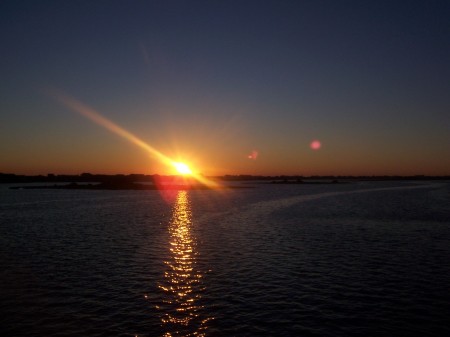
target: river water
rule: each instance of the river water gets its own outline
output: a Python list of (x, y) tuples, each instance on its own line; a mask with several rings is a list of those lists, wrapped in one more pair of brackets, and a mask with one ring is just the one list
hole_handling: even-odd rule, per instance
[(304, 185), (250, 184), (253, 188), (224, 191), (99, 191), (77, 190), (10, 190), (6, 184), (0, 187), (0, 335), (5, 336), (394, 336), (440, 336), (450, 334), (450, 182), (355, 182), (346, 184)]

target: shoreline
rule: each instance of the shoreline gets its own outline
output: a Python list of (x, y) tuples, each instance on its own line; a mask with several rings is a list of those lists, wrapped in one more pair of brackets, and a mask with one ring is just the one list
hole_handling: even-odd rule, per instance
[(151, 184), (129, 183), (102, 183), (94, 184), (90, 183), (86, 184), (70, 183), (69, 184), (59, 185), (53, 184), (55, 185), (26, 186), (12, 186), (8, 188), (16, 190), (21, 189), (52, 189), (75, 190), (212, 190), (237, 189), (254, 188), (251, 186), (224, 186), (212, 187), (200, 184), (189, 184), (185, 185), (179, 184), (161, 184), (155, 185)]

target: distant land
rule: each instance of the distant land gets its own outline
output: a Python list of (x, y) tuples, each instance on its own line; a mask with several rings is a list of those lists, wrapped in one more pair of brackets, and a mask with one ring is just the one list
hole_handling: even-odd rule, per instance
[[(186, 190), (230, 188), (243, 188), (251, 186), (232, 186), (226, 185), (212, 187), (201, 183), (188, 176), (168, 175), (121, 174), (111, 175), (84, 173), (77, 175), (59, 175), (53, 174), (32, 176), (0, 173), (0, 183), (15, 184), (48, 183), (48, 185), (11, 186), (10, 189), (72, 189), (95, 190)], [(403, 180), (407, 181), (430, 180), (450, 180), (450, 176), (427, 176), (423, 175), (407, 176), (292, 176), (279, 175), (281, 176), (237, 175), (226, 175), (222, 176), (208, 177), (208, 179), (218, 182), (246, 182), (278, 184), (328, 184), (347, 183), (353, 181), (384, 181)]]
[[(0, 173), (0, 183), (155, 183), (162, 182), (166, 183), (175, 182), (181, 176), (173, 175), (160, 175), (130, 174), (126, 175), (122, 174), (109, 175), (103, 174), (99, 174), (83, 173), (79, 175), (50, 174), (44, 175), (19, 175), (11, 173)], [(298, 183), (321, 180), (339, 181), (346, 180), (380, 181), (401, 180), (450, 180), (450, 175), (442, 176), (428, 176), (424, 175), (402, 176), (392, 176), (388, 175), (376, 176), (320, 176), (282, 175), (271, 176), (253, 175), (224, 175), (222, 176), (211, 176), (206, 178), (217, 181), (264, 181), (278, 183)], [(185, 180), (193, 180), (188, 177), (184, 177)]]

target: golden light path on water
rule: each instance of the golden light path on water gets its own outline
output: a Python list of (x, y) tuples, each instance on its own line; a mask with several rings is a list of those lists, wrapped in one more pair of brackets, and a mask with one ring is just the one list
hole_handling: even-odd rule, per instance
[[(164, 281), (158, 287), (165, 293), (163, 304), (156, 307), (162, 311), (161, 323), (165, 331), (164, 336), (205, 336), (206, 324), (211, 318), (202, 315), (203, 307), (199, 302), (203, 288), (201, 280), (203, 275), (196, 267), (196, 241), (192, 232), (191, 209), (187, 190), (179, 190), (174, 204), (172, 218), (168, 227), (170, 238), (169, 246), (170, 252), (170, 257), (165, 263), (167, 267), (164, 276)], [(187, 174), (201, 183), (209, 187), (218, 187), (218, 184), (198, 174), (193, 173), (186, 164), (174, 161), (130, 132), (105, 117), (90, 107), (79, 101), (53, 89), (52, 94), (67, 107), (143, 149), (151, 155), (166, 165), (175, 169), (181, 174)]]
[(192, 223), (191, 210), (188, 191), (178, 191), (177, 197), (173, 209), (172, 218), (169, 224), (169, 229), (170, 240), (169, 244), (170, 254), (168, 259), (165, 263), (167, 267), (164, 276), (164, 281), (158, 286), (165, 294), (163, 303), (158, 309), (162, 310), (163, 315), (161, 319), (165, 332), (164, 336), (205, 336), (206, 324), (211, 318), (203, 316), (204, 306), (200, 304), (201, 294), (204, 289), (202, 285), (202, 280), (203, 274), (198, 270), (196, 261), (198, 254), (196, 250), (196, 242), (195, 237), (192, 232)]
[(171, 159), (130, 132), (102, 115), (98, 112), (80, 101), (74, 98), (55, 90), (51, 90), (51, 94), (67, 107), (89, 119), (99, 125), (118, 135), (143, 149), (155, 158), (164, 164), (179, 171), (181, 164), (185, 172), (180, 172), (188, 175), (199, 182), (210, 187), (218, 187), (217, 183), (208, 179), (201, 175), (191, 172), (184, 163), (180, 163)]

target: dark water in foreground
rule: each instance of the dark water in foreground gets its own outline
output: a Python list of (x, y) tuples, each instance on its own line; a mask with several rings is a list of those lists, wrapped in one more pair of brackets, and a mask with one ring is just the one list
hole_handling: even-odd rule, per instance
[(376, 182), (335, 185), (260, 185), (256, 188), (227, 192), (209, 191), (169, 192), (165, 195), (155, 191), (10, 190), (0, 186), (0, 336), (332, 336), (441, 336), (450, 334), (450, 184), (441, 182), (415, 183)]

